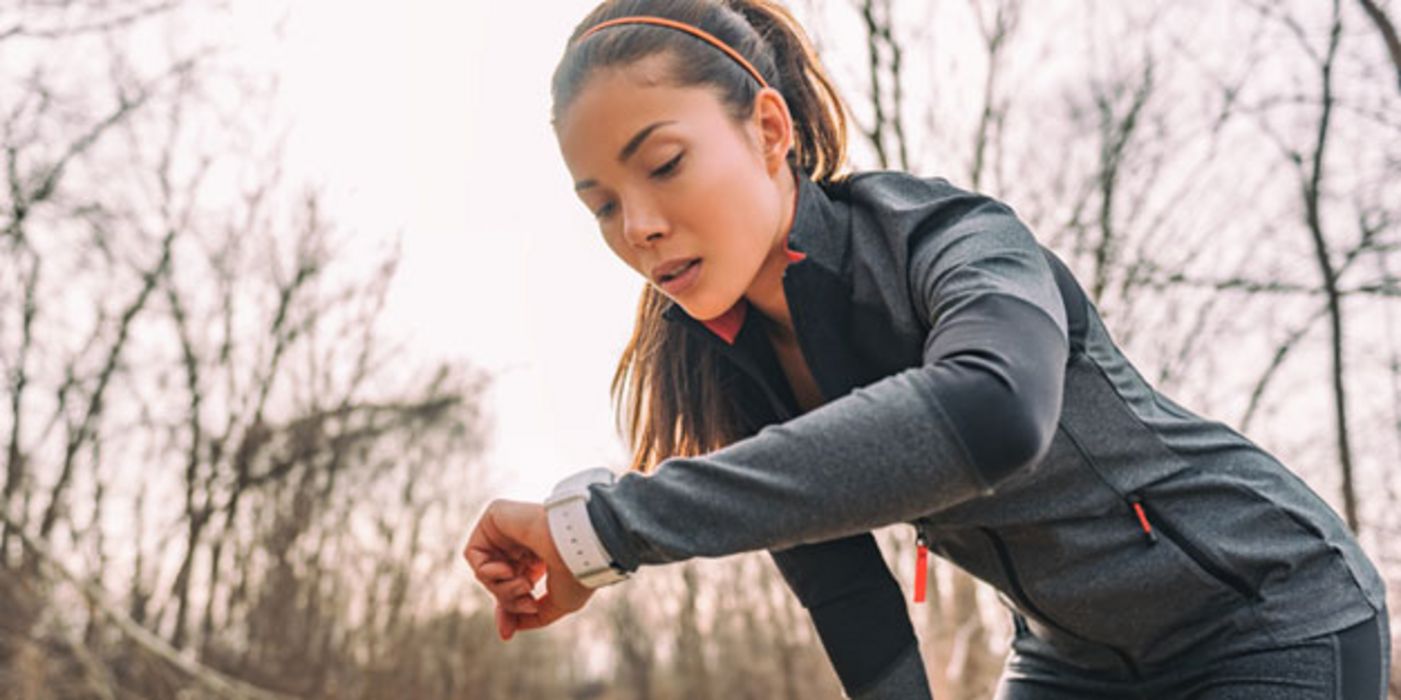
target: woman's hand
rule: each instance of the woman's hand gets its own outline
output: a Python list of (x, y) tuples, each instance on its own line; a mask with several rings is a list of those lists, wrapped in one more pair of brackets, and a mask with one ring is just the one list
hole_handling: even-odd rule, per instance
[[(594, 591), (576, 579), (561, 558), (550, 533), (545, 509), (543, 504), (497, 499), (487, 506), (471, 533), (464, 554), (476, 577), (497, 599), (496, 620), (499, 634), (505, 642), (518, 630), (540, 628), (583, 607)], [(541, 576), (546, 576), (546, 594), (537, 600), (530, 594)]]

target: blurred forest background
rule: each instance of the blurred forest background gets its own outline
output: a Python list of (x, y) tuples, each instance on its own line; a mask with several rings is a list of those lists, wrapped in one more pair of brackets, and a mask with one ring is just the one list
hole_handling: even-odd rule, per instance
[[(227, 21), (232, 6), (195, 0), (0, 0), (0, 646), (0, 698), (840, 698), (841, 692), (806, 616), (763, 553), (644, 570), (563, 623), (501, 643), (494, 630), (492, 601), (457, 555), (473, 517), (490, 497), (488, 374), (464, 361), (420, 356), (383, 329), (382, 312), (401, 252), (391, 232), (353, 229), (325, 204), (316, 186), (283, 170), (277, 72), (201, 28)], [(936, 174), (1007, 201), (1076, 272), (1129, 357), (1167, 395), (1246, 434), (1283, 459), (1343, 515), (1398, 592), (1401, 558), (1401, 330), (1397, 326), (1401, 232), (1401, 53), (1395, 0), (1158, 0), (1151, 2), (981, 0), (792, 0), (853, 110), (853, 166)], [(990, 698), (1012, 629), (992, 590), (935, 557), (929, 602), (911, 607), (937, 698)], [(877, 535), (907, 591), (914, 561), (910, 528), (896, 525)], [(383, 240), (375, 256), (356, 253), (366, 240)], [(548, 75), (525, 77), (545, 91)]]

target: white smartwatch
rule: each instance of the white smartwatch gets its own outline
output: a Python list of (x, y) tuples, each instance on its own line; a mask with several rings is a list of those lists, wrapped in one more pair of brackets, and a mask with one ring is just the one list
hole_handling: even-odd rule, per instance
[(549, 527), (557, 549), (573, 575), (588, 588), (597, 588), (627, 579), (630, 574), (616, 566), (598, 538), (587, 513), (586, 504), (589, 498), (588, 485), (595, 483), (614, 483), (616, 476), (606, 467), (593, 467), (574, 474), (558, 482), (545, 502)]

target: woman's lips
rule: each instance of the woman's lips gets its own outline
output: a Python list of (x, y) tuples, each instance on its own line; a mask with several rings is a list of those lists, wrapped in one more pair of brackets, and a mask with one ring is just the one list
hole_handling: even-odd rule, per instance
[(682, 269), (678, 275), (660, 283), (663, 289), (669, 294), (675, 295), (685, 290), (692, 285), (699, 275), (699, 270), (702, 264), (702, 260), (698, 258)]

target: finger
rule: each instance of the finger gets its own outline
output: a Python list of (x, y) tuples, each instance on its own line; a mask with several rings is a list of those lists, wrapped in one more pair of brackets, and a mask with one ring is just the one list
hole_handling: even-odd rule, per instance
[(530, 581), (537, 582), (545, 575), (547, 568), (545, 561), (537, 557), (527, 568), (524, 573)]
[(495, 618), (499, 636), (503, 641), (508, 641), (512, 634), (512, 629), (510, 621), (510, 614), (498, 605), (495, 611)]
[(537, 569), (543, 570), (544, 562), (527, 549), (513, 548), (491, 548), (469, 544), (463, 553), (478, 580), (485, 584), (498, 580), (519, 576), (524, 576)]
[(482, 515), (473, 529), (463, 553), (468, 563), (475, 570), (490, 560), (514, 559), (522, 548), (520, 544), (500, 530), (495, 519), (497, 508), (494, 502)]
[(508, 558), (506, 552), (498, 551), (491, 554), (487, 554), (474, 550), (469, 550), (465, 553), (476, 563), (471, 564), (475, 576), (481, 583), (488, 585), (513, 578), (526, 577), (530, 572), (544, 563), (537, 564), (533, 561), (525, 562), (524, 560)]
[(479, 581), (488, 585), (517, 577), (517, 572), (508, 562), (493, 560), (485, 563), (474, 570)]
[(498, 602), (510, 602), (521, 596), (530, 593), (533, 587), (525, 578), (516, 578), (505, 581), (486, 585)]
[(543, 565), (536, 567), (532, 566), (530, 571), (516, 573), (507, 563), (494, 561), (486, 564), (477, 572), (477, 578), (492, 595), (504, 601), (512, 599), (535, 588), (544, 572)]
[(478, 571), (484, 565), (491, 561), (501, 559), (501, 551), (483, 540), (479, 540), (474, 530), (473, 537), (463, 551), (463, 555), (469, 565), (474, 571)]
[(514, 597), (522, 592), (530, 590), (533, 586), (526, 578), (519, 576), (498, 579), (489, 577), (479, 576), (478, 579), (482, 586), (488, 590), (494, 597), (504, 600)]
[(566, 611), (553, 603), (549, 593), (536, 601), (538, 612), (534, 613), (521, 613), (515, 614), (515, 627), (520, 630), (535, 629), (547, 626), (565, 615)]
[(538, 580), (545, 570), (545, 561), (531, 550), (524, 548), (509, 553), (509, 564), (515, 576), (528, 577), (532, 580)]
[(492, 547), (489, 539), (486, 534), (486, 521), (485, 516), (473, 529), (462, 553), (467, 562), (475, 571), (492, 558)]
[(519, 615), (507, 611), (503, 611), (503, 618), (505, 621), (505, 630), (506, 634), (505, 638), (508, 642), (519, 628)]
[(508, 612), (516, 615), (525, 614), (535, 614), (539, 612), (538, 604), (534, 597), (528, 594), (515, 597), (508, 603), (504, 606)]
[(485, 544), (471, 543), (463, 551), (463, 555), (474, 572), (479, 572), (484, 567), (489, 567), (493, 564), (499, 564), (514, 572), (524, 571), (529, 565), (533, 565), (534, 554), (527, 549), (523, 549), (519, 546), (499, 546), (492, 544)]

